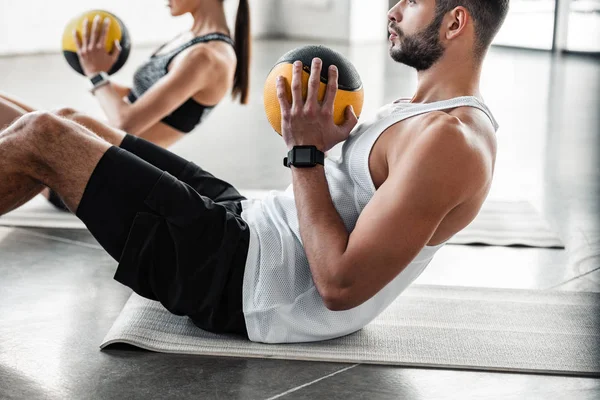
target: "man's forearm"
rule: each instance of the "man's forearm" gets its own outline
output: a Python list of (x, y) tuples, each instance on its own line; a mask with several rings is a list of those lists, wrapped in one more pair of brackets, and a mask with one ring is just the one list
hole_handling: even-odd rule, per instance
[(349, 283), (344, 281), (339, 270), (340, 262), (347, 246), (349, 235), (342, 220), (334, 206), (325, 175), (323, 166), (319, 165), (312, 168), (292, 168), (293, 183), (295, 199), (298, 212), (300, 231), (303, 244), (308, 259), (315, 284), (320, 293), (329, 293), (333, 290), (346, 287)]

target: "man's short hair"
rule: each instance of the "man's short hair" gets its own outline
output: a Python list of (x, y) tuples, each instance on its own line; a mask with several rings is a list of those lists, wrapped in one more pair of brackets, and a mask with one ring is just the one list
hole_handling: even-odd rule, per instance
[(476, 39), (474, 51), (475, 58), (480, 59), (483, 57), (503, 23), (506, 17), (509, 6), (509, 0), (436, 0), (436, 15), (440, 21), (446, 13), (459, 6), (465, 7), (470, 13), (474, 23)]

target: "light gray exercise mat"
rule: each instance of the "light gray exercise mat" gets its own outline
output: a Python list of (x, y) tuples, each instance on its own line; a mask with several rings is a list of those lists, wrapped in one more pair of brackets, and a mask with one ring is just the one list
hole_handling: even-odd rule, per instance
[(428, 286), (415, 285), (407, 290), (383, 313), (363, 330), (348, 336), (324, 342), (282, 345), (254, 343), (239, 337), (212, 334), (198, 329), (188, 318), (172, 315), (158, 303), (133, 294), (126, 304), (102, 343), (101, 348), (117, 343), (125, 343), (156, 352), (249, 358), (268, 358), (333, 362), (381, 364), (417, 367), (541, 373), (563, 375), (600, 376), (600, 293), (587, 293)]
[(488, 200), (484, 204), (480, 212), (471, 224), (452, 238), (448, 243), (455, 244), (482, 244), (500, 246), (511, 246), (516, 245), (533, 247), (564, 248), (564, 244), (540, 213), (528, 201), (512, 201)]
[[(87, 230), (86, 226), (76, 217), (71, 213), (62, 211), (57, 209), (42, 196), (38, 195), (30, 201), (19, 208), (0, 217), (0, 226), (25, 227), (71, 229)], [(250, 198), (259, 198), (266, 195), (269, 191), (251, 190), (245, 190), (244, 195)]]
[(0, 226), (26, 227), (47, 228), (74, 229), (88, 229), (80, 220), (70, 213), (59, 210), (52, 205), (42, 196), (38, 195), (29, 202), (14, 210), (0, 217)]
[[(480, 244), (502, 246), (517, 245), (535, 247), (565, 248), (561, 241), (542, 217), (528, 201), (510, 201), (488, 200), (475, 220), (466, 228), (450, 240), (450, 244)], [(12, 212), (0, 217), (0, 226), (31, 227), (75, 229), (86, 229), (85, 224), (69, 213), (57, 210), (42, 197), (37, 195), (33, 200)], [(260, 198), (265, 196), (269, 191), (249, 190), (242, 191), (242, 193), (249, 198)]]

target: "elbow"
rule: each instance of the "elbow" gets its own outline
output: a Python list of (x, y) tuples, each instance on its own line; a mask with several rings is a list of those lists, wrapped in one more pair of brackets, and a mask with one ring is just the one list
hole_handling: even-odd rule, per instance
[(112, 121), (111, 121), (113, 126), (118, 129), (129, 133), (129, 131), (131, 128), (131, 123), (126, 117), (120, 116)]
[(325, 306), (328, 310), (336, 312), (349, 310), (359, 305), (352, 296), (352, 292), (347, 288), (328, 288), (320, 293)]
[(335, 312), (339, 312), (349, 310), (355, 307), (353, 307), (346, 305), (343, 301), (336, 299), (324, 299), (325, 305), (328, 310)]
[(326, 308), (331, 311), (345, 311), (353, 308), (361, 304), (357, 300), (357, 283), (356, 279), (348, 274), (349, 267), (338, 265), (329, 269), (330, 273), (326, 279), (321, 280), (317, 286), (320, 295)]
[(119, 116), (114, 122), (113, 120), (113, 125), (114, 127), (127, 133), (132, 135), (136, 135), (137, 133), (136, 127), (131, 118), (129, 118), (126, 116)]
[(106, 113), (109, 122), (111, 126), (115, 128), (123, 131), (127, 133), (135, 135), (136, 126), (138, 123), (139, 118), (135, 118), (135, 114), (131, 110), (132, 105), (125, 105)]

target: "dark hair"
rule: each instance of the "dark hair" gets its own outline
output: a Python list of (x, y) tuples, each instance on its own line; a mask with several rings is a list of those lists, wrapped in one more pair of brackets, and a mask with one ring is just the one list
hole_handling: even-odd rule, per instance
[(235, 44), (235, 50), (237, 58), (237, 65), (235, 73), (234, 82), (232, 93), (234, 99), (239, 97), (241, 104), (247, 104), (249, 96), (250, 73), (251, 43), (251, 31), (250, 14), (248, 0), (239, 0), (239, 4), (236, 17), (234, 38)]
[(509, 6), (509, 0), (436, 0), (436, 16), (440, 22), (444, 15), (459, 6), (465, 7), (471, 15), (473, 19), (475, 28), (476, 42), (474, 50), (474, 56), (478, 59), (482, 59), (488, 48), (505, 20)]

